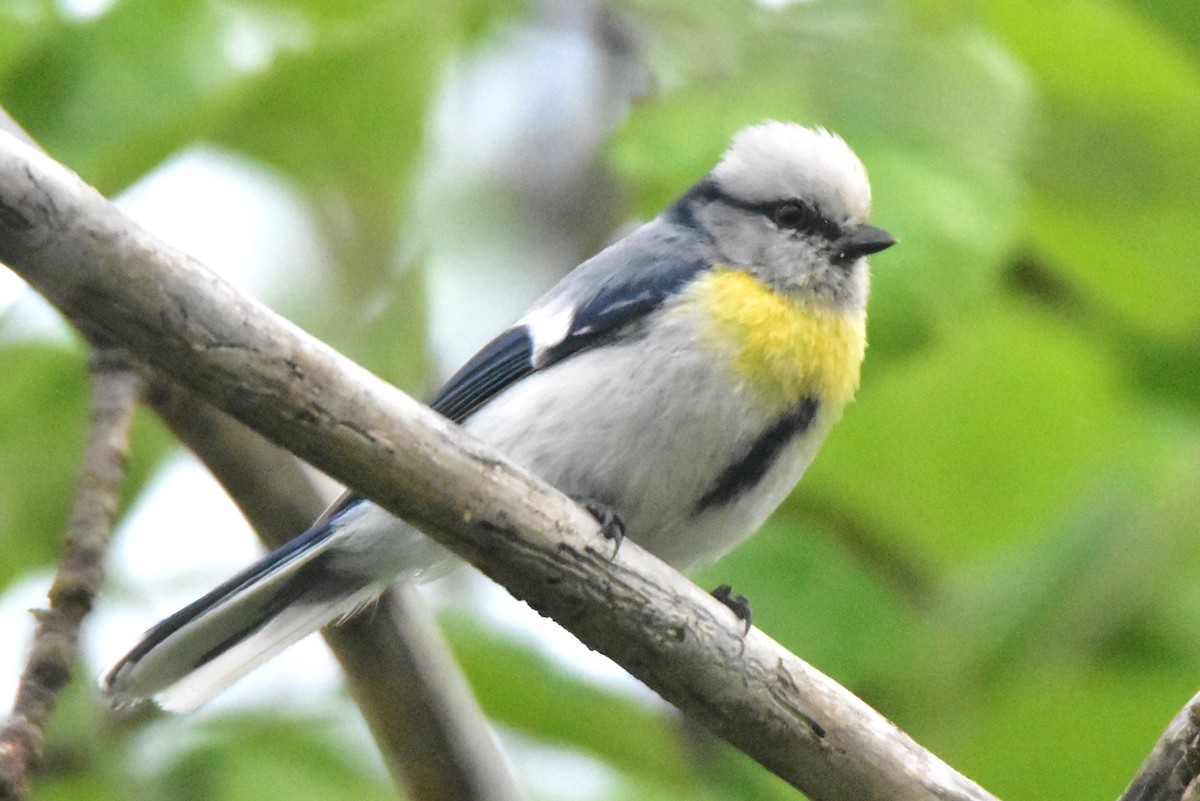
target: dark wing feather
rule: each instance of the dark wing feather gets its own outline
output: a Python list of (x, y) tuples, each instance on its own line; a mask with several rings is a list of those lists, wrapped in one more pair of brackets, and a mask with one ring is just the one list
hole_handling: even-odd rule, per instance
[(478, 408), (511, 384), (534, 371), (533, 356), (533, 341), (526, 326), (518, 326), (508, 330), (493, 340), (451, 377), (430, 402), (431, 407), (455, 423), (461, 423)]
[[(334, 532), (324, 516), (308, 530), (267, 555), (193, 602), (161, 621), (145, 633), (142, 640), (107, 673), (103, 684), (109, 691), (113, 688), (121, 672), (129, 665), (137, 663), (148, 653), (177, 631), (239, 592), (255, 584), (317, 546)], [(267, 603), (278, 603), (281, 609), (290, 599), (272, 597)], [(322, 555), (318, 555), (300, 570), (319, 565)], [(293, 581), (288, 585), (295, 589), (303, 589), (306, 583)], [(245, 631), (233, 638), (234, 643), (250, 632)]]
[[(564, 295), (548, 297), (547, 302), (563, 302), (575, 294), (572, 319), (562, 340), (535, 349), (534, 337), (527, 326), (519, 325), (506, 331), (487, 345), (450, 378), (429, 403), (432, 408), (456, 423), (462, 423), (474, 412), (509, 386), (532, 373), (546, 368), (574, 353), (604, 344), (631, 325), (643, 319), (684, 286), (699, 272), (711, 266), (707, 260), (680, 261), (663, 254), (646, 260), (641, 265), (627, 264), (625, 269), (617, 269), (613, 259), (585, 264), (580, 271), (592, 266), (607, 268), (608, 276), (596, 270), (569, 276), (561, 286)], [(577, 277), (594, 281), (594, 287), (579, 293), (579, 283), (571, 280)]]
[(567, 334), (561, 341), (548, 348), (538, 359), (538, 368), (544, 368), (574, 353), (606, 343), (629, 326), (645, 318), (678, 292), (699, 272), (712, 266), (706, 261), (681, 262), (664, 260), (647, 264), (641, 269), (616, 277), (601, 285), (597, 291), (578, 305)]

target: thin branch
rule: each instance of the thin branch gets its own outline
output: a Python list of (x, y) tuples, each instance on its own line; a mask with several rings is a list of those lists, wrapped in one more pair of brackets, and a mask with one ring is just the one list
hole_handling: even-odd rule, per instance
[(21, 799), (27, 791), (30, 770), (38, 764), (42, 754), (43, 730), (78, 662), (78, 639), (82, 621), (90, 611), (104, 574), (104, 556), (116, 514), (125, 472), (129, 430), (142, 386), (140, 378), (122, 351), (100, 349), (91, 360), (93, 391), (89, 428), (63, 552), (49, 595), (49, 609), (33, 612), (38, 622), (26, 667), (20, 679), (11, 715), (0, 730), (0, 799)]
[(1185, 801), (1197, 794), (1200, 774), (1200, 694), (1198, 694), (1174, 717), (1139, 769), (1138, 773), (1118, 801)]
[(0, 256), (80, 327), (97, 328), (236, 418), (426, 531), (593, 648), (608, 655), (668, 700), (816, 800), (991, 799), (989, 794), (953, 770), (843, 688), (755, 629), (743, 636), (740, 623), (711, 595), (630, 542), (614, 557), (587, 512), (432, 412), (236, 291), (193, 260), (158, 242), (66, 169), (9, 137), (0, 136)]
[(495, 742), (489, 725), (423, 600), (412, 584), (404, 583), (389, 589), (368, 611), (323, 632), (347, 675), (352, 693), (382, 747), (400, 754), (404, 782), (413, 801), (504, 801), (523, 798)]
[[(398, 587), (385, 593), (369, 612), (323, 632), (327, 642), (346, 672), (348, 684), (393, 777), (414, 801), (518, 801), (522, 796), (491, 734), (490, 724), (478, 706), (423, 601), (411, 588)], [(296, 458), (242, 425), (161, 379), (147, 392), (151, 404), (183, 442), (205, 462), (268, 545), (278, 546), (305, 529), (322, 510), (322, 503)]]

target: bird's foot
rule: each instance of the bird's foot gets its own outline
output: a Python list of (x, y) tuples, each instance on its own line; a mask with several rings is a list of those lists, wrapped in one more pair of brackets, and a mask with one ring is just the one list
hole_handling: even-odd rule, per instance
[(603, 536), (614, 543), (613, 552), (611, 558), (615, 558), (626, 535), (627, 530), (623, 521), (611, 506), (593, 499), (577, 499), (578, 503), (594, 517), (600, 525)]
[(724, 584), (712, 591), (711, 595), (733, 612), (736, 618), (744, 623), (744, 635), (748, 633), (751, 627), (751, 610), (750, 603), (744, 595), (732, 596), (732, 586)]

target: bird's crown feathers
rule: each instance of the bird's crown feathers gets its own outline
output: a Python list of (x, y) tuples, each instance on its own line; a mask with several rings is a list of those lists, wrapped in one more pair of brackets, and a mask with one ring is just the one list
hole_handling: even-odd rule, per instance
[(837, 223), (864, 222), (869, 215), (871, 203), (870, 186), (862, 163), (841, 138), (820, 128), (810, 129), (794, 123), (771, 121), (746, 128), (739, 132), (717, 166), (712, 170), (712, 177), (726, 193), (746, 203), (765, 203), (778, 200), (797, 199), (810, 202)]

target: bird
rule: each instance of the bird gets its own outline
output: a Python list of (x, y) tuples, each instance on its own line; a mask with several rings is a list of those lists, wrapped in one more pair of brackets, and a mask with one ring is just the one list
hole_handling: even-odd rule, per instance
[[(794, 488), (857, 389), (865, 350), (869, 270), (866, 257), (894, 245), (894, 236), (868, 222), (872, 196), (865, 167), (842, 138), (823, 129), (769, 120), (740, 130), (716, 165), (654, 218), (577, 266), (451, 377), (431, 399), (429, 406), (585, 506), (619, 544), (623, 535), (680, 570), (712, 561), (758, 529)], [(153, 627), (101, 680), (103, 690), (118, 707), (151, 699), (170, 711), (192, 710), (259, 664), (313, 631), (358, 611), (400, 577), (420, 577), (452, 558), (441, 546), (351, 489), (307, 530)], [(734, 609), (726, 586), (716, 593)]]

